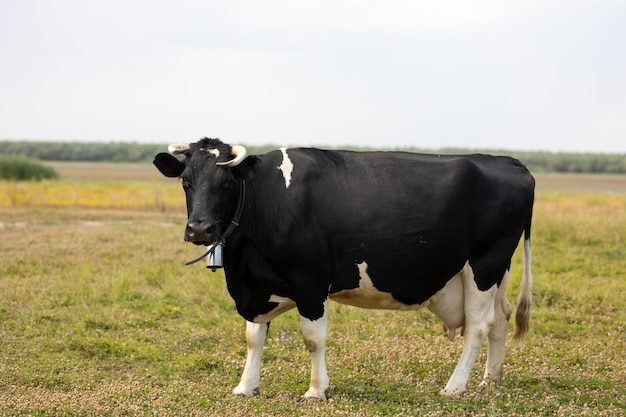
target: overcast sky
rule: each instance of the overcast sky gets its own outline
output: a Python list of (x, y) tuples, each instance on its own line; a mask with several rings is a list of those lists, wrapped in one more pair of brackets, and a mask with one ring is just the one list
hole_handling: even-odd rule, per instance
[(446, 147), (564, 151), (626, 152), (626, 1), (604, 0), (466, 0), (452, 1), (384, 0), (244, 1), (178, 0), (174, 1), (0, 0), (0, 139), (160, 142), (190, 142), (204, 136), (219, 137), (230, 143), (318, 146), (363, 145), (368, 146), (438, 148)]

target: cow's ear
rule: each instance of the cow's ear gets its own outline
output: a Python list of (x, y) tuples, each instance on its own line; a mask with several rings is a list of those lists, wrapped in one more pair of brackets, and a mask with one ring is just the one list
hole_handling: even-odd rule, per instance
[(246, 159), (236, 166), (231, 169), (235, 178), (240, 179), (249, 179), (255, 176), (262, 164), (261, 158), (255, 155), (249, 155)]
[(167, 153), (160, 153), (155, 156), (153, 163), (165, 177), (179, 177), (182, 173), (185, 167), (185, 165), (172, 155)]

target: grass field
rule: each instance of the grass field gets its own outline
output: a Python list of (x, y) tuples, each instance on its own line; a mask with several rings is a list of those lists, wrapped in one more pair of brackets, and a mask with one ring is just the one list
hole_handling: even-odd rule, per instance
[[(469, 393), (455, 400), (438, 396), (455, 366), (462, 348), (462, 338), (449, 343), (438, 320), (427, 311), (411, 312), (366, 311), (332, 303), (327, 354), (333, 397), (326, 403), (303, 403), (298, 400), (308, 387), (309, 361), (300, 334), (298, 317), (293, 311), (273, 321), (264, 355), (260, 395), (252, 399), (233, 398), (230, 394), (242, 371), (245, 357), (244, 322), (236, 313), (220, 272), (213, 273), (198, 265), (185, 267), (184, 262), (198, 255), (199, 249), (181, 241), (186, 217), (182, 190), (177, 182), (161, 178), (148, 165), (110, 165), (84, 166), (59, 164), (57, 168), (65, 179), (40, 183), (0, 183), (0, 416), (21, 415), (54, 416), (128, 415), (147, 416), (380, 416), (507, 415), (620, 416), (626, 414), (626, 177), (539, 176), (533, 235), (534, 306), (530, 333), (522, 345), (508, 344), (504, 380), (501, 386), (478, 389), (484, 367), (486, 348), (479, 357), (469, 381)], [(522, 254), (516, 255), (509, 297), (512, 303), (518, 296)]]

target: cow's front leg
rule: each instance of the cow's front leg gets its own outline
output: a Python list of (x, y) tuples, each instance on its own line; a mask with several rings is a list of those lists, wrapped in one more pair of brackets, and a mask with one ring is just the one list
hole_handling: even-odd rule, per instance
[(310, 354), (311, 362), (311, 370), (310, 389), (304, 394), (304, 399), (309, 400), (326, 400), (326, 394), (330, 392), (325, 357), (325, 347), (327, 335), (328, 315), (327, 300), (324, 303), (324, 312), (323, 316), (316, 320), (309, 320), (301, 315), (301, 323), (304, 340), (306, 347)]
[(243, 373), (239, 385), (233, 390), (233, 394), (248, 397), (254, 396), (254, 394), (259, 392), (260, 370), (263, 349), (267, 335), (268, 327), (268, 323), (259, 323), (247, 322), (246, 329), (247, 357)]

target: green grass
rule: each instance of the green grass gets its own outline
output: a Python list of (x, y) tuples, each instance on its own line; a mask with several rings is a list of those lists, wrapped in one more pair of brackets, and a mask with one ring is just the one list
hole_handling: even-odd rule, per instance
[[(184, 214), (39, 208), (0, 209), (0, 415), (74, 416), (103, 415), (336, 416), (439, 415), (623, 415), (626, 411), (626, 359), (624, 355), (626, 327), (626, 196), (543, 192), (537, 198), (533, 237), (534, 302), (531, 331), (523, 345), (508, 345), (503, 385), (478, 390), (484, 368), (486, 348), (480, 355), (470, 377), (468, 394), (455, 400), (437, 395), (451, 374), (462, 350), (462, 337), (450, 344), (437, 319), (427, 311), (409, 312), (368, 311), (332, 304), (327, 355), (333, 397), (326, 403), (301, 403), (300, 396), (308, 389), (309, 359), (300, 334), (298, 317), (293, 311), (273, 321), (264, 355), (260, 395), (251, 399), (233, 398), (230, 391), (238, 382), (245, 359), (244, 322), (236, 313), (220, 272), (213, 273), (198, 265), (185, 267), (184, 262), (198, 255), (200, 250), (182, 241)], [(509, 300), (517, 298), (521, 270), (521, 253), (516, 254)]]

